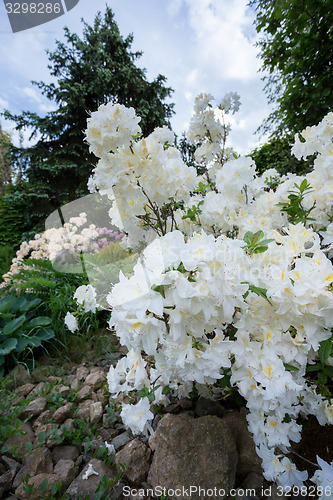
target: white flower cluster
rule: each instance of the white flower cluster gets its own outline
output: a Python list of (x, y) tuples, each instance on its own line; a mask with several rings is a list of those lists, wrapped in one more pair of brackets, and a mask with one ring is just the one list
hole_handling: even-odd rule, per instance
[(232, 149), (225, 150), (221, 147), (221, 143), (225, 144), (225, 140), (230, 130), (230, 126), (225, 124), (224, 115), (238, 110), (240, 105), (239, 94), (231, 92), (224, 96), (217, 110), (214, 110), (211, 103), (214, 99), (212, 95), (208, 94), (201, 94), (195, 99), (194, 114), (191, 119), (189, 129), (187, 135), (188, 140), (193, 144), (198, 145), (195, 154), (195, 158), (198, 163), (211, 161), (218, 156), (223, 160), (232, 158)]
[[(188, 396), (194, 386), (200, 394), (218, 396), (224, 391), (222, 381), (229, 377), (231, 383), (247, 401), (249, 430), (253, 433), (258, 454), (262, 459), (265, 477), (283, 486), (301, 486), (307, 478), (307, 471), (298, 471), (288, 455), (292, 443), (302, 439), (298, 416), (315, 415), (320, 424), (333, 423), (332, 405), (319, 392), (308, 376), (307, 367), (315, 365), (321, 345), (332, 338), (333, 316), (333, 267), (330, 259), (333, 242), (333, 197), (332, 112), (317, 126), (303, 133), (304, 142), (296, 142), (298, 156), (306, 156), (317, 150), (313, 171), (302, 178), (294, 174), (282, 176), (272, 169), (259, 176), (251, 158), (240, 158), (226, 161), (225, 146), (226, 131), (212, 107), (210, 95), (202, 95), (195, 101), (196, 112), (190, 127), (189, 137), (200, 149), (197, 158), (207, 168), (202, 176), (184, 164), (173, 144), (172, 132), (159, 128), (146, 139), (131, 142), (130, 131), (121, 146), (117, 141), (112, 153), (104, 152), (94, 172), (96, 186), (102, 190), (113, 188), (114, 203), (111, 212), (112, 222), (128, 235), (128, 242), (142, 241), (145, 230), (149, 226), (149, 243), (135, 267), (133, 276), (128, 278), (122, 275), (108, 297), (112, 312), (110, 324), (129, 352), (107, 374), (111, 393), (139, 390), (153, 391), (157, 403), (168, 403), (166, 388), (178, 397)], [(151, 417), (148, 398), (136, 405), (124, 405), (123, 420), (136, 432), (146, 431)], [(238, 96), (228, 96), (219, 108), (233, 112), (238, 106)], [(314, 478), (325, 485), (325, 465), (320, 461), (321, 470)], [(129, 130), (126, 117), (124, 126), (116, 121), (108, 130)], [(333, 358), (326, 355), (325, 364), (332, 366)], [(296, 202), (299, 221), (291, 210)], [(98, 138), (94, 134), (94, 149), (98, 148)], [(128, 117), (124, 109), (117, 116)], [(302, 195), (289, 195), (293, 191)]]
[(70, 218), (69, 221), (59, 228), (52, 228), (45, 231), (42, 236), (43, 236), (48, 253), (48, 259), (52, 261), (60, 255), (64, 250), (73, 255), (83, 253), (96, 253), (99, 249), (96, 239), (100, 236), (95, 225), (91, 224), (87, 227), (82, 228), (87, 222), (87, 216), (84, 212), (79, 214), (79, 216)]
[(87, 140), (90, 146), (90, 151), (101, 158), (111, 151), (115, 151), (118, 147), (129, 146), (132, 137), (141, 132), (139, 125), (140, 118), (135, 116), (134, 108), (127, 108), (121, 105), (110, 102), (108, 104), (99, 106), (98, 111), (93, 112), (87, 122)]
[(46, 260), (52, 261), (63, 254), (64, 251), (72, 255), (77, 255), (81, 253), (96, 253), (100, 249), (98, 243), (99, 233), (94, 224), (90, 224), (89, 227), (83, 227), (87, 222), (87, 215), (83, 212), (77, 217), (73, 217), (60, 228), (51, 228), (40, 234), (36, 234), (33, 240), (22, 243), (13, 260), (10, 270), (3, 277), (3, 281), (0, 287), (5, 287), (10, 286), (18, 273), (28, 267), (24, 264), (24, 260), (28, 258)]
[[(151, 216), (158, 218), (157, 209), (165, 204), (172, 198), (175, 202), (189, 199), (189, 192), (195, 188), (196, 180), (196, 170), (192, 167), (188, 167), (183, 161), (179, 152), (173, 145), (175, 141), (174, 134), (166, 127), (158, 128), (146, 138), (135, 142), (132, 134), (137, 131), (134, 125), (137, 121), (132, 108), (128, 110), (123, 106), (117, 105), (101, 107), (91, 119), (90, 125), (94, 130), (93, 151), (96, 152), (98, 132), (103, 136), (104, 122), (108, 123), (108, 136), (107, 147), (102, 139), (97, 154), (100, 158), (89, 184), (96, 186), (101, 190), (105, 190), (113, 201), (113, 206), (110, 211), (112, 223), (131, 236), (124, 241), (130, 246), (135, 246), (138, 241), (153, 239), (155, 235), (154, 230), (147, 231), (147, 219)], [(87, 134), (87, 139), (90, 143), (92, 131), (88, 125)], [(108, 109), (110, 114), (109, 119), (105, 115)], [(117, 140), (121, 130), (121, 141)], [(114, 124), (112, 118), (115, 114), (116, 119)], [(124, 125), (119, 121), (124, 118)]]
[(98, 306), (96, 299), (96, 291), (93, 286), (89, 284), (90, 285), (82, 285), (77, 288), (75, 292), (73, 297), (78, 305), (78, 310), (73, 314), (68, 311), (66, 314), (64, 321), (66, 326), (72, 333), (79, 329), (79, 325), (78, 318), (85, 313), (90, 312), (95, 313)]

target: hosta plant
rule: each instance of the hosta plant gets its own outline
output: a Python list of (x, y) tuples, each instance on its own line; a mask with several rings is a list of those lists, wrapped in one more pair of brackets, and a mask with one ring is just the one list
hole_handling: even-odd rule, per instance
[(21, 296), (8, 295), (0, 299), (0, 376), (3, 376), (6, 371), (16, 364), (24, 362), (32, 364), (34, 360), (33, 351), (37, 348), (54, 337), (54, 332), (51, 326), (51, 318), (38, 315), (38, 307), (42, 300), (26, 294)]

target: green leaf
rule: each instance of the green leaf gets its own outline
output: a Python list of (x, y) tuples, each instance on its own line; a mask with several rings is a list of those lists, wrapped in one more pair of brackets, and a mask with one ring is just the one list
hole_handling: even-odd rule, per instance
[(0, 355), (4, 355), (3, 356), (7, 355), (13, 350), (14, 350), (18, 342), (19, 341), (15, 338), (9, 338), (0, 344)]
[(2, 315), (4, 313), (10, 313), (12, 306), (16, 298), (17, 297), (11, 296), (10, 295), (0, 299), (0, 315)]
[(46, 438), (46, 433), (45, 431), (41, 431), (38, 435), (38, 442), (41, 444), (45, 442)]
[(17, 340), (17, 344), (15, 348), (15, 352), (19, 352), (18, 353), (22, 352), (26, 349), (29, 344), (30, 340), (30, 338), (26, 336), (20, 336)]
[(52, 320), (51, 319), (51, 318), (44, 316), (39, 316), (34, 318), (25, 325), (25, 329), (32, 328), (38, 326), (46, 326), (50, 324)]
[(252, 240), (251, 245), (254, 246), (256, 245), (258, 241), (262, 239), (264, 236), (264, 232), (261, 230), (260, 230), (254, 234)]
[(301, 192), (302, 193), (309, 187), (308, 184), (308, 183), (307, 179), (304, 179), (301, 183), (299, 187), (299, 189)]
[(320, 345), (318, 352), (318, 355), (321, 362), (323, 365), (330, 356), (332, 351), (332, 341), (331, 339), (327, 339), (327, 340), (321, 342)]
[(35, 307), (41, 303), (41, 299), (37, 298), (34, 298), (34, 299), (27, 301), (25, 305), (22, 307), (21, 305), (20, 309), (22, 312), (26, 312), (30, 310)]
[(323, 365), (318, 363), (314, 365), (311, 365), (307, 366), (306, 371), (308, 372), (312, 372), (321, 370), (323, 367)]
[(325, 374), (326, 374), (332, 378), (333, 378), (333, 366), (327, 365), (326, 365), (323, 370)]
[(55, 334), (53, 330), (50, 328), (40, 328), (34, 337), (38, 337), (41, 341), (47, 341), (53, 338), (54, 338)]
[(26, 316), (22, 315), (17, 318), (14, 319), (8, 323), (7, 323), (3, 329), (3, 334), (7, 335), (11, 334), (23, 325), (26, 320)]
[(260, 245), (266, 245), (276, 240), (272, 239), (264, 239), (266, 240), (261, 240), (260, 243)]
[(253, 238), (253, 233), (251, 231), (247, 231), (249, 232), (245, 232), (247, 233), (245, 234), (243, 239), (246, 244), (247, 242), (247, 245), (251, 245)]
[(40, 489), (42, 493), (45, 493), (47, 489), (48, 485), (48, 478), (46, 478), (48, 477), (44, 478), (41, 484)]
[(51, 495), (54, 496), (55, 496), (57, 492), (58, 492), (59, 484), (61, 485), (63, 483), (54, 482), (51, 489)]
[(318, 380), (320, 384), (325, 385), (327, 384), (327, 375), (323, 372), (318, 372)]
[(27, 451), (31, 451), (33, 448), (33, 443), (29, 441), (30, 442), (26, 442), (25, 445), (24, 445)]
[(265, 252), (268, 248), (268, 246), (259, 246), (255, 248), (252, 253), (257, 254), (259, 254)]
[(257, 295), (262, 297), (272, 305), (271, 301), (267, 298), (267, 290), (263, 288), (254, 286), (255, 285), (250, 285), (249, 288), (250, 291), (257, 294)]
[(299, 371), (299, 368), (296, 367), (287, 363), (284, 363), (284, 366), (287, 371)]

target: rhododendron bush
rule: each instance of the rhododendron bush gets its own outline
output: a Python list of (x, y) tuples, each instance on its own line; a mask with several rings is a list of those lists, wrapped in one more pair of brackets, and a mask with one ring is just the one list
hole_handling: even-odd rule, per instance
[[(333, 406), (324, 384), (333, 376), (332, 338), (333, 316), (333, 268), (331, 259), (333, 252), (333, 112), (316, 125), (296, 136), (292, 151), (299, 159), (315, 154), (313, 170), (303, 178), (293, 174), (281, 176), (273, 168), (258, 176), (252, 158), (239, 156), (225, 144), (229, 129), (225, 121), (226, 114), (236, 112), (239, 106), (239, 95), (230, 92), (214, 109), (212, 95), (199, 95), (188, 133), (188, 140), (196, 146), (195, 159), (200, 169), (186, 165), (176, 147), (174, 134), (168, 128), (159, 128), (143, 139), (135, 111), (113, 103), (103, 105), (88, 118), (87, 141), (99, 160), (89, 182), (90, 189), (105, 192), (113, 202), (110, 214), (112, 224), (125, 234), (121, 245), (134, 249), (144, 241), (146, 246), (130, 277), (120, 274), (119, 282), (110, 291), (108, 302), (112, 309), (110, 325), (129, 352), (108, 373), (109, 389), (114, 394), (139, 392), (145, 396), (137, 405), (123, 405), (122, 415), (125, 423), (135, 432), (151, 432), (149, 401), (167, 405), (171, 397), (186, 397), (195, 389), (202, 396), (216, 398), (223, 397), (229, 386), (235, 387), (247, 402), (249, 427), (262, 461), (265, 477), (282, 485), (301, 486), (308, 476), (307, 471), (298, 471), (288, 453), (292, 444), (301, 440), (300, 416), (315, 415), (321, 425), (333, 422)], [(333, 485), (333, 466), (318, 458), (321, 469), (312, 477), (324, 499), (327, 487)]]

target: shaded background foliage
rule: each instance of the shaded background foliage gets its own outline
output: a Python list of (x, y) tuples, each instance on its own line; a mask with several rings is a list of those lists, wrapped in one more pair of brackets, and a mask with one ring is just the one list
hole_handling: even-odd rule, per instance
[(276, 105), (275, 109), (264, 122), (260, 130), (264, 132), (271, 132), (275, 136), (284, 136), (297, 133), (307, 127), (317, 124), (333, 107), (333, 95), (332, 91), (333, 75), (332, 55), (333, 51), (333, 14), (332, 3), (327, 0), (250, 0), (249, 5), (256, 9), (256, 28), (261, 37), (257, 45), (260, 50), (259, 55), (262, 61), (262, 70), (269, 73), (262, 79), (266, 82), (265, 91), (269, 101)]

